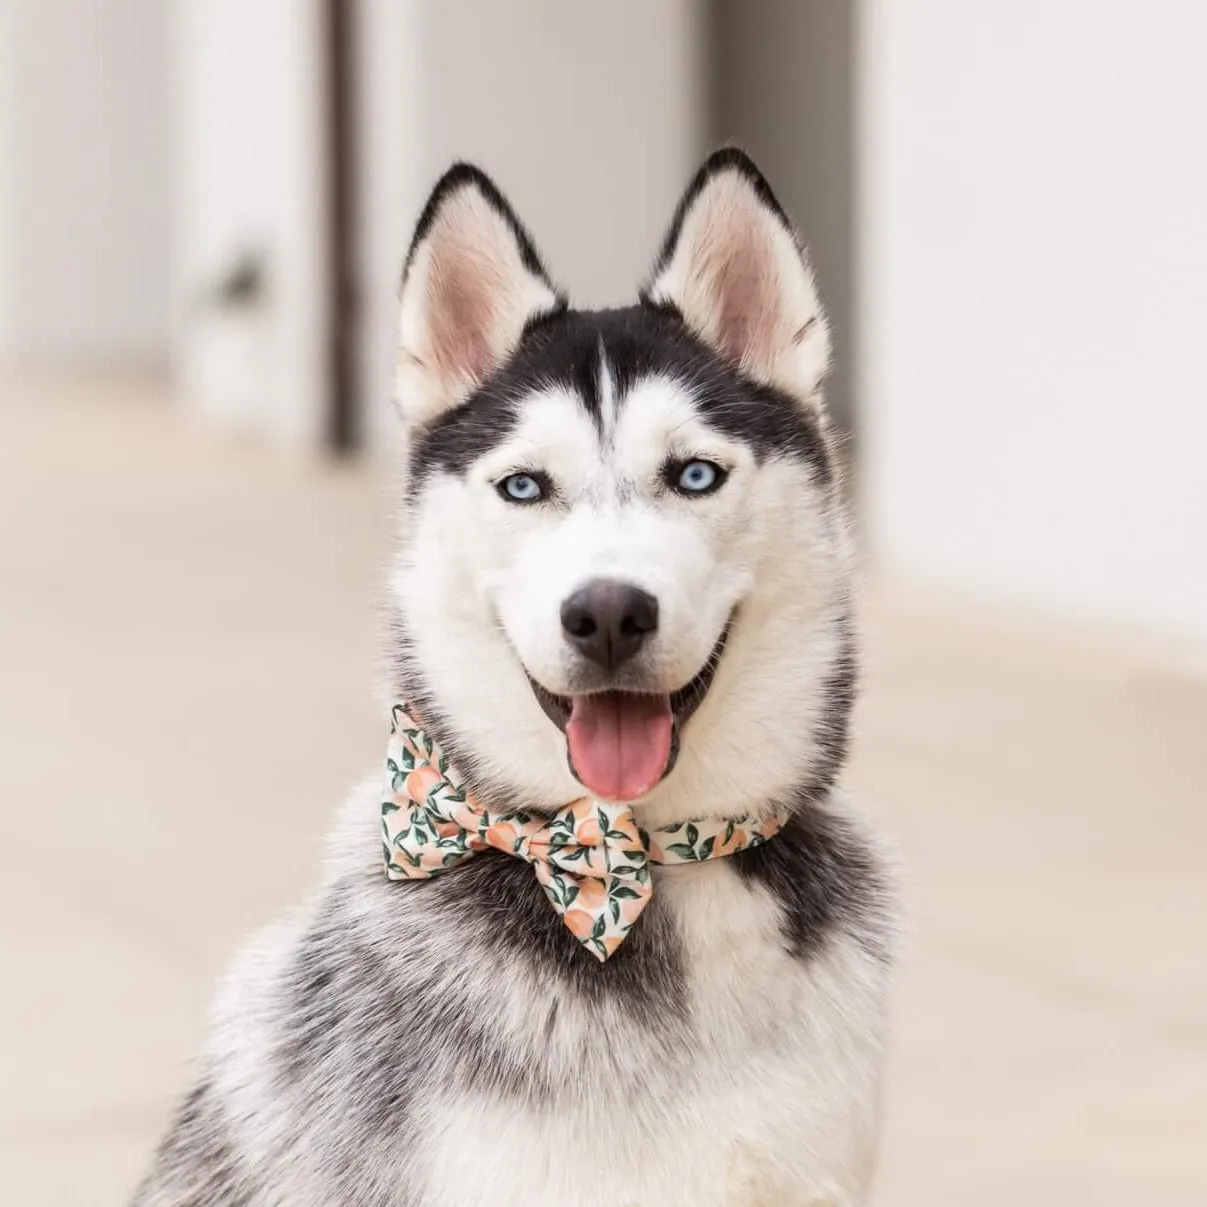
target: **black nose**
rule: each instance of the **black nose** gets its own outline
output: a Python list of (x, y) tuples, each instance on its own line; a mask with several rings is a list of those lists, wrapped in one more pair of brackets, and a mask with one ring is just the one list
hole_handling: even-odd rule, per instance
[(560, 615), (564, 632), (569, 642), (585, 656), (608, 671), (613, 671), (637, 653), (649, 635), (656, 631), (658, 623), (658, 600), (653, 596), (633, 584), (597, 578), (578, 589), (563, 602)]

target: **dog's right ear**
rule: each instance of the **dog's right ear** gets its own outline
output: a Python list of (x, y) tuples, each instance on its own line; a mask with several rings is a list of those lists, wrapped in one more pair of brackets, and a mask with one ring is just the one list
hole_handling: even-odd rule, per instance
[(421, 427), (464, 400), (515, 350), (528, 323), (565, 307), (566, 301), (550, 280), (527, 232), (490, 177), (474, 166), (457, 163), (439, 180), (421, 214), (404, 269), (401, 293), (400, 336), (396, 399), (406, 425)]

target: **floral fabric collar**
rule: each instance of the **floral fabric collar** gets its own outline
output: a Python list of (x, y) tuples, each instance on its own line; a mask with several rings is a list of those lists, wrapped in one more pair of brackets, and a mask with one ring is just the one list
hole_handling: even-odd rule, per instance
[(467, 791), (462, 778), (404, 702), (393, 705), (382, 806), (384, 860), (387, 879), (428, 879), (449, 870), (479, 852), (492, 848), (530, 862), (551, 904), (580, 943), (602, 962), (618, 949), (652, 895), (650, 864), (684, 864), (720, 857), (763, 844), (781, 829), (785, 818), (687, 821), (648, 832), (639, 828), (630, 807), (582, 797), (550, 815), (490, 811)]

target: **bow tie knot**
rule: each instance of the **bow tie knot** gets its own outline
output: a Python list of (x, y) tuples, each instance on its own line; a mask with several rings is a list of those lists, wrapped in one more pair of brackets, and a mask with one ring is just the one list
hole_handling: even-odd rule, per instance
[(549, 900), (574, 936), (597, 958), (604, 961), (618, 948), (652, 894), (650, 864), (695, 862), (761, 844), (778, 831), (783, 819), (687, 823), (659, 829), (654, 840), (638, 827), (631, 808), (583, 796), (549, 816), (518, 811), (492, 812), (471, 796), (456, 769), (403, 704), (393, 706), (382, 810), (384, 859), (389, 879), (425, 879), (441, 874), (479, 852), (492, 849), (529, 861)]

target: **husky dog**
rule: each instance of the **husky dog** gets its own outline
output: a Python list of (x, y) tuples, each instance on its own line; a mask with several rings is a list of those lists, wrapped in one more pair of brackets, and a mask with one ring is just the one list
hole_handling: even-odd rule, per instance
[(648, 906), (607, 960), (595, 958), (552, 907), (529, 861), (490, 849), (432, 879), (390, 881), (383, 872), (381, 779), (354, 794), (338, 824), (321, 888), (301, 914), (258, 935), (224, 982), (198, 1076), (135, 1199), (141, 1207), (788, 1207), (866, 1203), (876, 1147), (894, 896), (878, 849), (835, 784), (845, 758), (856, 671), (851, 549), (839, 474), (820, 393), (829, 357), (828, 330), (805, 255), (769, 186), (747, 157), (730, 149), (710, 157), (685, 192), (637, 305), (594, 313), (569, 308), (507, 200), (479, 169), (458, 164), (438, 183), (419, 222), (402, 282), (398, 392), (405, 462), (400, 552), (391, 583), (391, 682), (485, 808), (547, 817), (577, 798), (624, 804), (646, 834), (688, 821), (715, 827), (780, 819), (775, 837), (721, 857), (652, 868)]

